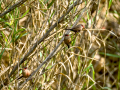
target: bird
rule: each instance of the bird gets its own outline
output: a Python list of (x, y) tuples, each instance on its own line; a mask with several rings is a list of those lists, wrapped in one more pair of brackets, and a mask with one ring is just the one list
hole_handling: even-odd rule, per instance
[(18, 79), (22, 78), (23, 77), (26, 78), (30, 76), (31, 74), (31, 70), (27, 69), (27, 67), (26, 67), (22, 69), (22, 76), (21, 75)]
[(76, 33), (79, 32), (85, 28), (82, 24), (79, 24), (74, 27), (70, 29), (64, 29), (66, 30), (70, 30)]
[(69, 35), (70, 34), (65, 34), (64, 38), (64, 42), (68, 47), (69, 48), (70, 48), (71, 38)]

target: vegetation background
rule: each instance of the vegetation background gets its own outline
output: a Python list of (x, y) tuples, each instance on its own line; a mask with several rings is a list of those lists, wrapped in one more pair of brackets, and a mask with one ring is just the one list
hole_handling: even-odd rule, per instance
[[(5, 90), (16, 90), (20, 89), (29, 90), (120, 90), (120, 43), (119, 39), (120, 35), (120, 0), (1, 0), (0, 3), (0, 89)], [(80, 23), (84, 25), (86, 29), (81, 31), (81, 32), (76, 34), (71, 31), (71, 32), (64, 29), (73, 27), (78, 24)], [(21, 68), (28, 67), (32, 72), (31, 76), (27, 78), (22, 78), (18, 80), (17, 79), (22, 73)], [(72, 39), (71, 46), (68, 50), (67, 46), (63, 42), (65, 33), (69, 33)]]

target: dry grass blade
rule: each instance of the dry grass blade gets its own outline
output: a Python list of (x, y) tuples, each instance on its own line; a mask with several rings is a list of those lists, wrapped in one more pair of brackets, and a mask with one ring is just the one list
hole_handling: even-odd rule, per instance
[(8, 71), (10, 67), (7, 67), (6, 69), (0, 72), (0, 77), (6, 72)]

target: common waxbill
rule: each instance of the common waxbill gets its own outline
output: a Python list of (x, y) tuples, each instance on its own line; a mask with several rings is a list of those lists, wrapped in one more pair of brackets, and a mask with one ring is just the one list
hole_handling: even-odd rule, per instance
[(30, 76), (31, 72), (31, 70), (30, 70), (25, 67), (25, 68), (22, 69), (22, 76), (17, 79), (19, 79), (23, 77), (25, 78)]
[(64, 42), (68, 47), (69, 48), (70, 48), (71, 38), (69, 35), (70, 34), (65, 34), (64, 38)]
[(84, 30), (84, 26), (81, 24), (79, 24), (74, 27), (70, 29), (64, 29), (66, 30), (70, 30), (76, 33), (76, 32), (80, 32), (83, 28)]

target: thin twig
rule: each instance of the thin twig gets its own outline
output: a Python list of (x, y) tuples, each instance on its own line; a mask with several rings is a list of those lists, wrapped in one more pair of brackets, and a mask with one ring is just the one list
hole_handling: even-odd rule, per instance
[(19, 1), (13, 5), (7, 10), (4, 12), (0, 14), (0, 18), (1, 17), (5, 15), (13, 10), (17, 7), (18, 7), (23, 4), (23, 3), (27, 1), (28, 0), (21, 0)]

